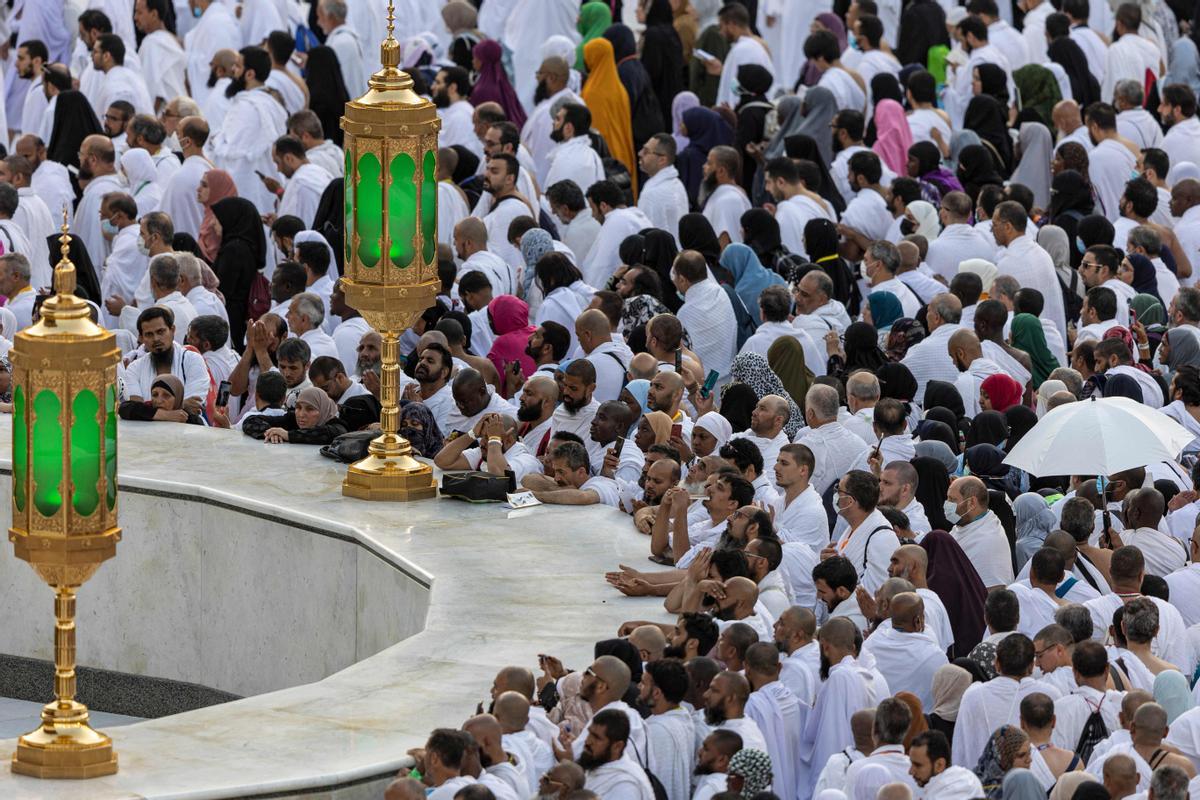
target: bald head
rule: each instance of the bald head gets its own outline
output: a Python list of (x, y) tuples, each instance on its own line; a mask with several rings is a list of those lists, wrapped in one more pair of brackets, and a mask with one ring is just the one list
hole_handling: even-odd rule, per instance
[(532, 672), (524, 667), (514, 666), (509, 666), (500, 670), (494, 680), (493, 689), (493, 699), (505, 692), (510, 691), (518, 693), (532, 702), (536, 688), (536, 681)]
[(950, 354), (961, 368), (969, 366), (972, 361), (982, 357), (982, 350), (980, 340), (974, 331), (964, 328), (960, 328), (951, 335), (947, 347)]
[(980, 513), (988, 509), (988, 495), (986, 487), (979, 478), (972, 476), (957, 478), (951, 485), (947, 496), (952, 500), (961, 501), (973, 497), (979, 504)]
[(850, 720), (852, 733), (856, 746), (861, 752), (868, 753), (874, 749), (873, 732), (876, 713), (874, 707), (857, 711), (853, 713)]
[(1156, 489), (1151, 487), (1136, 490), (1128, 495), (1125, 501), (1129, 504), (1130, 526), (1138, 528), (1157, 528), (1165, 511), (1165, 502), (1162, 494)]
[(854, 622), (845, 617), (840, 616), (829, 619), (818, 631), (818, 641), (847, 652), (853, 652), (856, 645), (856, 637), (857, 629)]
[(1052, 111), (1052, 120), (1056, 128), (1065, 133), (1069, 133), (1080, 126), (1082, 122), (1079, 107), (1075, 100), (1063, 100), (1055, 105)]
[(1128, 691), (1122, 701), (1120, 712), (1123, 724), (1127, 729), (1131, 723), (1137, 710), (1144, 704), (1154, 702), (1154, 696), (1149, 692), (1142, 689), (1133, 689)]
[(906, 271), (917, 267), (920, 262), (920, 248), (913, 241), (903, 240), (896, 245), (900, 256), (901, 268)]
[[(924, 548), (919, 545), (913, 544), (910, 544), (899, 547), (897, 552), (900, 557), (906, 566), (916, 567), (923, 576), (928, 568), (928, 555)], [(903, 577), (912, 580), (912, 576), (903, 574), (895, 577)]]
[(552, 77), (565, 84), (569, 79), (570, 67), (564, 58), (556, 56), (552, 56), (544, 59), (539, 70), (546, 75)]
[(1047, 410), (1052, 410), (1056, 408), (1070, 403), (1077, 402), (1078, 398), (1071, 392), (1066, 390), (1061, 390), (1052, 394), (1047, 401)]
[(653, 378), (657, 371), (658, 363), (657, 359), (650, 353), (637, 353), (630, 362), (629, 371), (632, 380), (649, 380)]
[(491, 118), (498, 117), (502, 119), (506, 118), (506, 113), (503, 108), (498, 102), (490, 101), (479, 104), (475, 109), (476, 115), (483, 117), (485, 116)]
[(80, 155), (86, 158), (90, 156), (110, 165), (114, 163), (115, 157), (114, 146), (111, 139), (101, 134), (94, 134), (85, 137), (80, 147)]
[(546, 375), (536, 375), (529, 379), (525, 385), (525, 391), (529, 391), (532, 387), (542, 398), (549, 398), (552, 404), (556, 404), (558, 399), (558, 387), (557, 383), (553, 378)]
[(1176, 183), (1172, 188), (1172, 209), (1173, 213), (1177, 210), (1182, 212), (1200, 204), (1200, 181), (1191, 178), (1187, 178)]
[[(642, 652), (643, 661), (655, 661), (661, 659), (666, 646), (666, 637), (660, 628), (655, 625), (645, 625), (635, 628), (629, 635), (629, 641)], [(661, 463), (670, 468), (671, 462), (665, 460), (655, 464)]]
[(913, 592), (915, 588), (911, 582), (905, 579), (897, 577), (891, 577), (884, 581), (877, 592), (877, 598), (881, 598), (890, 602), (899, 594), (907, 592)]
[(880, 788), (876, 796), (876, 800), (912, 800), (913, 794), (909, 786), (903, 783), (895, 782), (884, 785)]
[(575, 761), (565, 760), (558, 763), (547, 772), (547, 776), (554, 782), (565, 786), (569, 792), (582, 790), (586, 780), (586, 775), (583, 769)]
[(1157, 746), (1165, 735), (1167, 728), (1167, 712), (1162, 706), (1155, 702), (1148, 702), (1141, 705), (1134, 714), (1131, 730), (1131, 737), (1136, 745), (1150, 745)]
[(792, 606), (784, 611), (777, 622), (791, 633), (800, 633), (810, 638), (814, 636), (816, 631), (816, 619), (814, 614), (810, 609), (799, 606)]
[(488, 235), (487, 228), (482, 220), (476, 217), (466, 217), (455, 226), (454, 233), (456, 241), (466, 242), (481, 248), (487, 247)]
[(603, 340), (609, 340), (611, 336), (611, 327), (607, 316), (600, 309), (590, 309), (585, 311), (576, 318), (575, 324), (577, 335), (586, 333)]
[(395, 780), (385, 789), (384, 800), (424, 800), (426, 796), (424, 785), (418, 780), (408, 777), (403, 777)]
[(505, 733), (515, 733), (523, 730), (528, 723), (530, 704), (529, 700), (518, 692), (512, 691), (507, 691), (500, 694), (495, 700), (493, 706), (493, 713)]
[(1065, 569), (1070, 570), (1077, 556), (1076, 544), (1074, 538), (1069, 534), (1062, 530), (1056, 530), (1048, 534), (1044, 542), (1044, 546), (1051, 548), (1057, 551), (1063, 556), (1065, 564)]
[(591, 666), (592, 671), (598, 679), (604, 682), (609, 688), (609, 694), (619, 698), (623, 696), (628, 689), (631, 679), (631, 673), (628, 665), (615, 656), (605, 655), (596, 659)]
[(725, 582), (726, 600), (735, 602), (739, 611), (746, 611), (745, 616), (749, 616), (753, 611), (754, 606), (758, 599), (759, 592), (757, 584), (748, 578), (739, 576), (730, 579)]
[(763, 642), (757, 642), (747, 649), (745, 660), (746, 673), (757, 687), (777, 679), (781, 668), (779, 651), (773, 643)]
[(470, 734), (485, 750), (500, 744), (502, 733), (502, 727), (496, 718), (490, 714), (481, 714), (470, 718), (463, 724), (463, 730)]
[(1136, 763), (1131, 757), (1122, 753), (1110, 756), (1104, 761), (1102, 778), (1106, 787), (1123, 790), (1127, 790), (1131, 793), (1135, 790), (1139, 779)]
[(890, 604), (891, 620), (895, 629), (902, 632), (920, 632), (924, 627), (924, 607), (922, 598), (914, 592), (903, 592), (893, 597)]

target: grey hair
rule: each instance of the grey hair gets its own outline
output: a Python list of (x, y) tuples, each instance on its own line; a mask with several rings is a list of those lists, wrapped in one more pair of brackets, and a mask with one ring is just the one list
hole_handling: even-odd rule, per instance
[(1077, 496), (1064, 501), (1060, 522), (1060, 527), (1074, 538), (1077, 543), (1087, 541), (1095, 527), (1095, 510), (1090, 501), (1085, 498)]
[(848, 395), (860, 400), (868, 401), (879, 400), (881, 392), (878, 378), (868, 370), (861, 370), (850, 375), (847, 380), (846, 387)]
[(793, 301), (791, 295), (783, 285), (773, 285), (763, 289), (759, 296), (759, 304), (764, 322), (785, 322), (791, 310)]
[(177, 261), (179, 269), (179, 275), (194, 286), (202, 284), (202, 279), (203, 271), (200, 259), (193, 254), (185, 252), (175, 252), (172, 254)]
[(1083, 379), (1081, 373), (1070, 367), (1059, 367), (1052, 371), (1048, 377), (1049, 380), (1058, 380), (1064, 383), (1069, 391), (1078, 398), (1082, 392), (1083, 384)]
[(172, 99), (170, 102), (175, 104), (178, 111), (181, 117), (196, 116), (201, 116), (201, 109), (198, 103), (190, 97), (185, 95), (179, 95)]
[(151, 261), (150, 268), (150, 275), (153, 281), (161, 288), (173, 291), (178, 288), (180, 273), (180, 267), (179, 263), (172, 254), (162, 254)]
[(1150, 784), (1150, 792), (1156, 800), (1186, 800), (1189, 796), (1188, 786), (1189, 780), (1185, 772), (1178, 767), (1171, 765), (1164, 765), (1157, 768), (1153, 773)]
[(31, 277), (31, 266), (29, 260), (25, 255), (18, 253), (10, 253), (0, 257), (0, 260), (8, 264), (9, 268), (13, 273), (24, 281), (28, 282)]
[(819, 421), (823, 422), (837, 419), (840, 404), (838, 391), (832, 387), (822, 384), (811, 386), (806, 396), (806, 408), (814, 413)]
[(1129, 247), (1139, 247), (1143, 249), (1153, 257), (1156, 257), (1161, 248), (1161, 237), (1156, 230), (1148, 226), (1137, 226), (1129, 232), (1127, 239)]
[(1015, 295), (1021, 288), (1019, 281), (1011, 275), (1000, 275), (993, 280), (992, 287), (989, 294), (993, 299), (998, 295), (1002, 295), (1011, 299), (1015, 299)]
[(868, 251), (872, 258), (880, 261), (890, 273), (895, 274), (899, 269), (901, 265), (901, 259), (897, 247), (889, 242), (881, 240), (872, 243), (869, 248)]
[(805, 277), (811, 277), (813, 281), (817, 284), (817, 289), (829, 298), (833, 298), (834, 288), (832, 278), (822, 270), (815, 270), (808, 273)]
[(310, 292), (304, 292), (293, 296), (292, 305), (298, 313), (308, 318), (311, 325), (315, 328), (320, 327), (324, 320), (324, 305), (322, 299), (317, 294)]
[(1126, 638), (1136, 643), (1143, 643), (1151, 641), (1159, 629), (1159, 613), (1158, 608), (1151, 599), (1142, 597), (1131, 601), (1125, 605), (1124, 625)]
[(11, 218), (15, 213), (19, 204), (19, 198), (17, 189), (11, 183), (0, 183), (0, 214), (2, 214), (7, 218)]
[(343, 0), (320, 0), (320, 5), (328, 16), (344, 21), (347, 17), (348, 13), (347, 3)]
[(962, 313), (962, 302), (956, 295), (947, 292), (936, 295), (930, 302), (930, 307), (945, 322), (949, 324), (957, 324), (961, 321)]
[(1115, 82), (1114, 91), (1114, 99), (1123, 101), (1130, 106), (1140, 106), (1143, 104), (1144, 96), (1142, 87), (1140, 82), (1134, 80), (1126, 79)]

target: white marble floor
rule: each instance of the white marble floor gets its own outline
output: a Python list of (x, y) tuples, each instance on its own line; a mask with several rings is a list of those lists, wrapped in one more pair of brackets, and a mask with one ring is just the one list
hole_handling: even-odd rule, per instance
[[(34, 729), (37, 725), (40, 718), (42, 704), (33, 702), (8, 698), (0, 698), (0, 739), (5, 739), (18, 737)], [(89, 715), (93, 728), (104, 730), (141, 721), (141, 718), (90, 710)]]

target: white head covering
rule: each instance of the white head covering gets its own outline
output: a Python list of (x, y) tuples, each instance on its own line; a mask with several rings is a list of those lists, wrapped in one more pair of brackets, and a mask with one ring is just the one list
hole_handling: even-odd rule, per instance
[[(7, 340), (11, 341), (17, 331), (18, 321), (13, 312), (9, 308), (0, 307), (0, 336)], [(97, 307), (97, 313), (99, 316), (99, 310)]]
[(1059, 380), (1045, 380), (1039, 387), (1037, 391), (1037, 400), (1036, 413), (1040, 419), (1048, 410), (1047, 404), (1051, 396), (1057, 392), (1062, 391), (1069, 391), (1065, 383)]
[(130, 148), (120, 158), (121, 168), (127, 178), (131, 191), (136, 193), (142, 184), (148, 182), (154, 183), (157, 179), (157, 171), (151, 157), (147, 151), (141, 148)]
[(983, 292), (989, 291), (995, 278), (998, 274), (998, 269), (994, 264), (984, 259), (975, 258), (966, 260), (960, 263), (958, 271), (960, 273), (966, 272), (978, 275), (981, 279)]
[(318, 242), (326, 247), (329, 253), (331, 274), (330, 275), (331, 279), (336, 281), (338, 276), (336, 256), (335, 252), (326, 239), (321, 233), (311, 230), (305, 230), (297, 233), (293, 239), (294, 245), (310, 242)]
[(815, 795), (814, 800), (847, 800), (847, 797), (844, 792), (834, 789), (826, 789)]
[(930, 202), (919, 200), (908, 203), (907, 210), (911, 212), (917, 223), (917, 229), (913, 232), (921, 235), (931, 242), (938, 237), (941, 231), (941, 226), (937, 210)]
[(551, 36), (542, 43), (540, 54), (542, 61), (552, 56), (562, 58), (571, 67), (568, 82), (568, 87), (572, 92), (579, 93), (581, 86), (581, 77), (578, 72), (573, 66), (575, 64), (577, 43), (572, 41), (569, 37), (560, 34)]
[(694, 425), (708, 432), (717, 440), (718, 451), (728, 441), (732, 434), (732, 426), (728, 419), (716, 412), (708, 412), (700, 417)]
[(1200, 180), (1200, 167), (1194, 163), (1189, 161), (1182, 161), (1171, 165), (1167, 178), (1167, 183), (1171, 188), (1177, 183), (1188, 178)]

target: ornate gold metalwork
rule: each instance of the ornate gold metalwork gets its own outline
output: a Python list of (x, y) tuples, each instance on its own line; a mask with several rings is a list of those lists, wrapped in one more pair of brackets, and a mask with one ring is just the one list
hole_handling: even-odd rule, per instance
[[(436, 192), (430, 209), (425, 207), (422, 180), (428, 170), (427, 155), (432, 152), (432, 168), (436, 172), (437, 139), (441, 124), (433, 104), (413, 92), (411, 78), (399, 69), (401, 50), (393, 35), (394, 7), (389, 1), (388, 35), (381, 46), (381, 70), (370, 77), (368, 92), (347, 104), (340, 124), (345, 132), (346, 172), (346, 261), (342, 284), (347, 303), (356, 309), (382, 337), (381, 416), (382, 434), (370, 443), (368, 457), (350, 466), (342, 488), (345, 495), (370, 500), (413, 500), (433, 497), (436, 491), (431, 468), (413, 458), (410, 445), (399, 433), (399, 338), (435, 301), (439, 288), (435, 242), (426, 236), (426, 215), (436, 215)], [(360, 226), (361, 188), (380, 192), (378, 235), (370, 237), (368, 244), (379, 243), (379, 256), (374, 265), (364, 264), (361, 255), (364, 240)], [(361, 159), (370, 154), (378, 166), (377, 186), (360, 182)], [(408, 156), (413, 165), (412, 188), (400, 183), (394, 173), (398, 158)], [(403, 249), (411, 243), (412, 257), (405, 267), (396, 264), (392, 248)], [(393, 188), (411, 192), (414, 202), (393, 207)], [(412, 239), (393, 241), (393, 227), (401, 227), (411, 222)]]
[(87, 707), (75, 700), (75, 608), (77, 591), (114, 552), (122, 534), (116, 523), (116, 365), (121, 355), (113, 335), (91, 322), (89, 305), (75, 296), (75, 269), (68, 256), (69, 237), (64, 208), (60, 260), (55, 270), (55, 295), (43, 304), (39, 323), (16, 334), (10, 357), (13, 367), (14, 404), (13, 469), (13, 522), (9, 534), (16, 556), (30, 563), (41, 579), (55, 589), (55, 699), (43, 707), (41, 727), (20, 738), (12, 762), (12, 772), (44, 779), (87, 778), (116, 773), (117, 761), (110, 737), (89, 727)]

